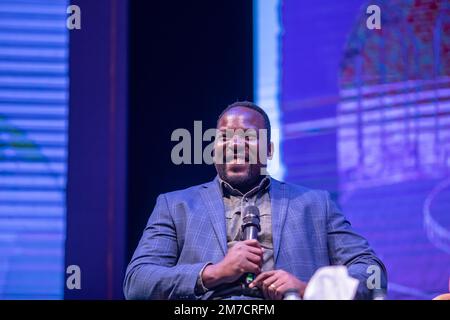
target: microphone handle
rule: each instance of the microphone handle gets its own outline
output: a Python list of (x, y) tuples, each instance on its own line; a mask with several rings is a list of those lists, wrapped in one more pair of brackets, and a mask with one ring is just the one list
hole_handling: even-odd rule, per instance
[(243, 239), (246, 240), (254, 239), (257, 240), (258, 236), (258, 228), (255, 226), (249, 226), (244, 229)]
[[(258, 235), (258, 228), (255, 226), (249, 226), (245, 228), (244, 229), (244, 234), (243, 236), (244, 240), (257, 239)], [(256, 277), (255, 274), (251, 273), (247, 273), (245, 277), (245, 282), (247, 285), (251, 283), (255, 278)]]

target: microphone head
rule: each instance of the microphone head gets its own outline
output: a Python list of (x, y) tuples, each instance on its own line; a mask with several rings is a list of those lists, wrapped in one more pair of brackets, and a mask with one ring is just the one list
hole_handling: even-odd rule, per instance
[(260, 230), (260, 213), (259, 208), (253, 205), (251, 205), (244, 208), (243, 217), (242, 228), (245, 229), (246, 227), (253, 226)]
[(249, 205), (244, 208), (244, 212), (243, 215), (244, 217), (248, 215), (253, 215), (258, 217), (259, 218), (260, 213), (258, 207), (257, 207), (253, 205)]

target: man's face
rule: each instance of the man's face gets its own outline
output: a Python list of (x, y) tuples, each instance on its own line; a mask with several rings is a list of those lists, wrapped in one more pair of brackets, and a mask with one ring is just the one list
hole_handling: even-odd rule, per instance
[[(215, 165), (219, 176), (234, 187), (244, 191), (255, 185), (261, 178), (261, 169), (265, 166), (266, 160), (261, 158), (261, 156), (267, 157), (270, 153), (271, 146), (267, 147), (267, 139), (260, 136), (261, 131), (266, 129), (263, 116), (257, 111), (244, 107), (236, 107), (227, 111), (218, 121), (218, 128), (220, 135), (216, 140), (215, 153), (222, 156), (222, 164), (216, 163)], [(260, 143), (264, 144), (266, 152), (258, 156)]]

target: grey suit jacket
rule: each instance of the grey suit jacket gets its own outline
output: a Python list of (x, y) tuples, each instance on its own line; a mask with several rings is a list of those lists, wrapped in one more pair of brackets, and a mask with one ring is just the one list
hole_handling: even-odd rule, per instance
[[(216, 263), (223, 259), (227, 251), (226, 226), (222, 195), (216, 176), (213, 181), (189, 188), (160, 195), (136, 250), (127, 269), (124, 282), (124, 294), (127, 299), (207, 299), (212, 290), (202, 296), (197, 296), (194, 291), (198, 275), (205, 263), (210, 262)], [(367, 267), (375, 264), (381, 271), (381, 288), (385, 290), (387, 286), (386, 270), (382, 262), (376, 256), (364, 238), (353, 231), (350, 224), (331, 199), (328, 192), (310, 189), (272, 179), (270, 194), (271, 198), (273, 239), (275, 268), (284, 270), (307, 282), (318, 268), (329, 265), (344, 265), (348, 267), (349, 274), (360, 281), (356, 297), (360, 299), (370, 299), (372, 293), (365, 284), (371, 274)]]

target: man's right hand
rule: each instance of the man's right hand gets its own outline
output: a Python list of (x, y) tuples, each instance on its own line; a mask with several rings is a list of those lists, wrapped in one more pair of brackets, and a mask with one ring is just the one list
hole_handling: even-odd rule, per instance
[(258, 241), (256, 240), (246, 240), (238, 242), (229, 249), (223, 260), (216, 264), (209, 265), (203, 270), (202, 277), (203, 284), (206, 288), (210, 289), (224, 283), (230, 283), (235, 281), (241, 277), (245, 273), (249, 273), (260, 274), (263, 260), (263, 250)]

